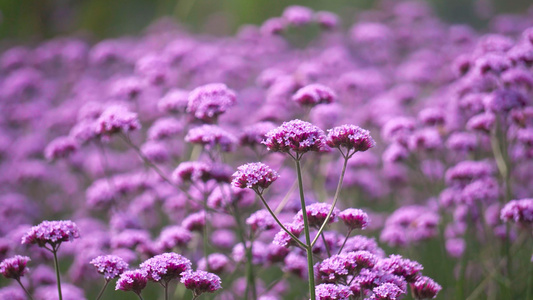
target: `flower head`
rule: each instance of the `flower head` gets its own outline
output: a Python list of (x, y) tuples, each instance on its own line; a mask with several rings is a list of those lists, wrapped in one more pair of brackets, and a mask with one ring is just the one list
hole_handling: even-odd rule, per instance
[(116, 284), (115, 290), (132, 291), (136, 293), (136, 294), (140, 294), (142, 290), (146, 287), (148, 280), (147, 273), (143, 270), (138, 269), (136, 270), (127, 271), (121, 274)]
[(63, 137), (59, 137), (50, 142), (45, 149), (44, 154), (47, 160), (52, 161), (58, 159), (67, 157), (71, 154), (75, 152), (79, 147), (77, 142), (74, 138), (67, 136)]
[(121, 132), (127, 132), (137, 130), (141, 128), (141, 126), (136, 113), (131, 112), (127, 110), (124, 106), (114, 105), (110, 106), (104, 110), (96, 122), (96, 133), (100, 135), (110, 135)]
[(176, 253), (165, 253), (158, 255), (151, 258), (140, 264), (140, 268), (147, 274), (148, 279), (158, 282), (161, 281), (166, 284), (171, 280), (179, 278), (181, 273), (185, 272), (191, 269), (191, 262), (186, 258)]
[(331, 284), (320, 284), (315, 287), (316, 296), (316, 300), (348, 300), (353, 294), (349, 287), (343, 285)]
[(319, 151), (325, 146), (325, 134), (321, 129), (307, 122), (296, 119), (288, 122), (284, 122), (281, 126), (271, 130), (266, 134), (266, 138), (263, 142), (270, 151), (279, 152), (290, 152), (291, 150), (297, 153), (304, 153), (310, 151)]
[(3, 260), (0, 264), (0, 274), (7, 278), (11, 278), (16, 280), (20, 280), (20, 277), (24, 276), (28, 269), (26, 266), (30, 258), (26, 256), (15, 255), (16, 256)]
[(513, 200), (506, 204), (501, 211), (500, 217), (502, 220), (507, 222), (512, 221), (527, 224), (527, 223), (532, 224), (533, 222), (533, 198), (530, 199)]
[(335, 92), (328, 87), (320, 84), (310, 84), (300, 89), (293, 95), (292, 100), (300, 105), (305, 106), (314, 106), (320, 104), (327, 104), (331, 103), (335, 101), (337, 96), (336, 96)]
[(80, 237), (79, 230), (76, 224), (69, 220), (64, 221), (44, 221), (38, 225), (33, 227), (23, 236), (22, 240), (22, 244), (37, 244), (41, 247), (45, 247), (45, 244), (49, 244), (53, 247), (60, 244), (61, 242), (70, 241)]
[(278, 173), (263, 163), (258, 162), (256, 163), (250, 163), (240, 166), (237, 171), (233, 175), (232, 186), (239, 188), (249, 188), (255, 190), (262, 190), (266, 188), (272, 184), (275, 180), (279, 178)]
[(236, 96), (234, 91), (228, 88), (225, 84), (219, 83), (214, 83), (198, 87), (189, 93), (188, 99), (187, 112), (191, 114), (196, 118), (205, 122), (213, 122), (221, 114), (225, 112), (229, 107), (233, 106), (236, 100)]
[(375, 142), (371, 136), (369, 131), (354, 125), (349, 125), (345, 125), (339, 126), (329, 130), (326, 141), (327, 145), (333, 148), (338, 148), (343, 147), (349, 150), (353, 149), (356, 151), (365, 151), (375, 146)]
[(369, 218), (367, 214), (363, 211), (359, 209), (351, 208), (349, 208), (339, 213), (339, 218), (351, 229), (364, 229), (368, 226), (369, 220)]
[(442, 288), (441, 286), (430, 278), (425, 276), (421, 276), (417, 281), (411, 284), (411, 288), (415, 299), (423, 300), (424, 299), (432, 299), (436, 297), (439, 292)]
[(124, 261), (121, 257), (114, 255), (101, 255), (91, 260), (90, 263), (97, 268), (98, 273), (103, 274), (106, 281), (117, 277), (126, 271), (129, 267), (128, 263)]
[(228, 152), (233, 151), (237, 143), (237, 138), (233, 135), (220, 127), (216, 125), (208, 125), (206, 124), (201, 126), (193, 128), (189, 131), (185, 137), (185, 141), (193, 144), (197, 144), (202, 145), (205, 149), (210, 150), (218, 146), (220, 147), (221, 151)]
[(195, 295), (199, 295), (205, 293), (212, 293), (222, 288), (221, 285), (221, 281), (220, 277), (212, 273), (200, 270), (194, 271), (188, 271), (183, 273), (180, 281), (184, 284), (187, 289), (192, 290)]
[(372, 299), (379, 300), (395, 300), (400, 299), (400, 295), (405, 293), (403, 292), (401, 288), (396, 285), (392, 283), (387, 282), (373, 289), (374, 294)]

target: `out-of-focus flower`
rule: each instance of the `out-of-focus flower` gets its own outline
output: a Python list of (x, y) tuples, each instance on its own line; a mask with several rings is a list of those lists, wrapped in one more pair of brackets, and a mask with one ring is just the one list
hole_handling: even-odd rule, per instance
[(102, 274), (106, 280), (110, 280), (119, 276), (123, 273), (128, 270), (129, 266), (121, 257), (114, 255), (104, 255), (94, 258), (89, 262), (97, 269), (98, 273)]
[(30, 259), (29, 257), (25, 256), (16, 255), (16, 256), (9, 258), (3, 260), (0, 264), (0, 272), (4, 277), (13, 279), (18, 280), (27, 273), (29, 269), (26, 266)]

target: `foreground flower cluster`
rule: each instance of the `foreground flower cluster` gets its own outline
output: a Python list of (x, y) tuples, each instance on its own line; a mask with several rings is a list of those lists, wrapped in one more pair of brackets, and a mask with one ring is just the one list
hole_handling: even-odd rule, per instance
[[(532, 236), (533, 214), (533, 59), (533, 15), (494, 17), (486, 35), (464, 25), (448, 25), (437, 19), (425, 2), (400, 1), (359, 13), (347, 32), (334, 13), (293, 6), (259, 26), (243, 26), (235, 36), (218, 38), (191, 34), (165, 20), (153, 25), (141, 36), (106, 40), (93, 44), (74, 38), (58, 38), (33, 46), (13, 46), (0, 54), (0, 256), (0, 299), (114, 299), (120, 293), (143, 299), (344, 299), (348, 300), (445, 299), (529, 299), (533, 294)], [(305, 43), (296, 36), (313, 33)]]

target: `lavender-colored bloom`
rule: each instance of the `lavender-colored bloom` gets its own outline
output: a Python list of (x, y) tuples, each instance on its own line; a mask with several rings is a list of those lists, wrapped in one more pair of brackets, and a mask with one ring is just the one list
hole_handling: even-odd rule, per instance
[(467, 152), (472, 151), (476, 148), (477, 144), (477, 138), (474, 134), (470, 133), (462, 132), (458, 132), (450, 135), (446, 142), (446, 146), (450, 149), (456, 151), (463, 151)]
[(315, 287), (316, 296), (316, 300), (348, 300), (353, 294), (349, 287), (343, 285), (331, 284), (320, 284)]
[(16, 255), (16, 256), (3, 260), (0, 264), (0, 272), (4, 277), (13, 279), (18, 280), (27, 273), (29, 269), (26, 266), (30, 258), (25, 256)]
[(300, 89), (293, 95), (292, 100), (300, 105), (305, 106), (314, 106), (320, 104), (327, 104), (331, 103), (335, 101), (337, 97), (334, 91), (328, 87), (320, 84), (310, 84)]
[(202, 211), (188, 215), (185, 219), (184, 218), (181, 224), (184, 228), (190, 231), (197, 231), (202, 232), (205, 226), (206, 218), (206, 213), (205, 211)]
[(408, 282), (414, 282), (421, 276), (421, 272), (423, 268), (418, 262), (403, 258), (399, 255), (392, 255), (385, 259), (380, 260), (378, 264), (379, 268), (392, 274), (400, 276), (404, 278)]
[(166, 162), (170, 159), (170, 155), (166, 145), (163, 143), (159, 142), (155, 142), (149, 141), (142, 145), (140, 148), (141, 151), (147, 159), (153, 162), (158, 163), (162, 163)]
[(316, 21), (322, 28), (327, 29), (331, 29), (335, 28), (339, 26), (339, 17), (335, 14), (331, 12), (327, 11), (320, 11), (315, 13), (315, 17)]
[(318, 274), (322, 279), (328, 282), (337, 282), (345, 278), (354, 271), (357, 266), (356, 262), (348, 260), (347, 254), (340, 254), (338, 255), (334, 255), (324, 260), (319, 264), (317, 268)]
[(206, 182), (212, 179), (211, 172), (211, 168), (209, 164), (199, 161), (195, 161), (191, 162), (183, 162), (173, 171), (172, 176), (173, 181), (180, 183), (194, 183), (200, 181)]
[(188, 289), (193, 291), (194, 295), (200, 295), (204, 293), (212, 293), (222, 288), (221, 283), (221, 279), (215, 274), (199, 270), (195, 271), (190, 270), (182, 274), (181, 281), (185, 286)]
[(191, 267), (191, 262), (186, 258), (176, 253), (164, 253), (153, 257), (147, 260), (140, 264), (140, 268), (147, 273), (148, 279), (158, 282), (162, 281), (162, 283), (167, 284), (171, 280), (175, 279), (179, 279), (182, 273), (185, 272), (190, 271)]
[(405, 294), (405, 292), (400, 288), (396, 285), (392, 283), (385, 283), (373, 289), (374, 294), (372, 298), (370, 299), (381, 300), (399, 300), (401, 294)]
[(488, 162), (482, 161), (462, 161), (453, 167), (447, 170), (445, 174), (446, 181), (447, 183), (458, 182), (470, 182), (476, 179), (479, 179), (490, 176), (493, 172), (493, 168)]
[(220, 115), (228, 110), (232, 106), (235, 104), (236, 98), (235, 92), (227, 87), (225, 84), (219, 83), (214, 83), (198, 87), (190, 92), (188, 98), (187, 112), (191, 114), (196, 118), (205, 122), (212, 122)]
[(264, 231), (274, 229), (276, 225), (275, 221), (268, 211), (264, 210), (261, 210), (257, 211), (251, 215), (246, 220), (246, 224), (250, 226), (252, 231), (253, 232)]
[(78, 149), (78, 144), (74, 138), (67, 136), (63, 137), (59, 137), (50, 142), (45, 149), (44, 153), (46, 160), (52, 161), (58, 159), (67, 157)]
[(27, 296), (26, 295), (20, 287), (16, 286), (8, 286), (0, 288), (0, 299), (3, 300), (27, 300)]
[(177, 89), (174, 88), (170, 90), (158, 101), (157, 105), (159, 110), (164, 112), (171, 113), (182, 113), (186, 112), (188, 104), (188, 98), (189, 92), (185, 90)]
[(338, 214), (339, 217), (351, 230), (356, 229), (364, 229), (368, 226), (369, 222), (369, 218), (367, 214), (363, 211), (359, 209), (352, 208), (348, 208)]
[(171, 138), (175, 136), (181, 132), (183, 128), (183, 126), (181, 122), (174, 118), (168, 117), (170, 118), (162, 118), (155, 121), (153, 125), (149, 128), (148, 133), (148, 139), (153, 140), (162, 140)]
[(529, 224), (533, 223), (533, 198), (530, 199), (513, 200), (506, 204), (502, 209), (500, 215), (501, 220), (507, 222), (512, 221), (518, 223)]
[(295, 6), (290, 6), (285, 9), (282, 15), (285, 20), (291, 25), (296, 26), (301, 26), (309, 24), (312, 20), (313, 15), (313, 11), (309, 8), (302, 6), (293, 5)]
[(277, 17), (275, 18), (270, 18), (265, 21), (261, 26), (260, 30), (263, 35), (274, 35), (282, 33), (285, 29), (286, 29), (287, 25), (286, 21), (282, 18)]
[[(86, 300), (84, 293), (84, 290), (78, 287), (71, 284), (63, 283), (61, 287), (62, 291), (62, 300)], [(58, 292), (57, 288), (53, 285), (46, 286), (40, 286), (35, 290), (34, 294), (39, 296), (38, 300), (58, 300)]]
[(188, 230), (180, 226), (169, 226), (164, 228), (161, 232), (157, 241), (157, 246), (160, 251), (170, 251), (177, 247), (182, 247), (188, 244), (192, 239), (192, 233)]
[(469, 120), (466, 125), (466, 127), (470, 130), (477, 131), (489, 134), (492, 129), (494, 125), (495, 121), (495, 115), (491, 113), (488, 112), (476, 115), (469, 119)]
[(414, 129), (415, 125), (415, 121), (413, 119), (404, 117), (396, 117), (396, 118), (389, 120), (382, 128), (381, 134), (384, 140), (391, 142), (397, 142), (405, 146), (409, 137)]
[(442, 288), (441, 286), (430, 278), (425, 276), (421, 276), (418, 280), (411, 284), (411, 288), (415, 299), (419, 300), (430, 299), (434, 299)]
[(118, 193), (115, 186), (110, 184), (109, 180), (104, 178), (95, 181), (87, 188), (86, 193), (86, 201), (87, 205), (91, 208), (99, 209), (103, 209), (109, 207), (113, 202)]
[[(273, 243), (280, 246), (288, 248), (292, 244), (296, 243), (288, 233), (283, 230), (280, 230), (275, 236), (273, 240)], [(292, 223), (284, 224), (283, 224), (288, 231), (292, 233), (295, 237), (299, 237), (302, 232), (304, 228), (303, 223), (299, 221), (294, 221)]]
[(291, 273), (297, 276), (302, 279), (307, 280), (308, 276), (307, 267), (307, 261), (306, 256), (299, 253), (293, 251), (288, 254), (284, 259), (282, 271), (287, 273)]
[(125, 133), (131, 131), (137, 130), (141, 128), (141, 126), (136, 113), (130, 112), (123, 106), (118, 105), (110, 106), (104, 110), (96, 122), (95, 132), (100, 135), (109, 135), (121, 132)]
[(120, 99), (131, 100), (136, 100), (144, 89), (143, 81), (137, 77), (132, 76), (130, 77), (126, 77), (118, 79), (113, 85), (111, 89), (111, 94), (112, 94)]
[[(323, 203), (313, 203), (315, 204), (307, 205), (306, 209), (308, 221), (310, 227), (315, 227), (319, 228), (324, 222), (331, 208), (331, 204)], [(332, 213), (327, 223), (333, 223), (337, 221), (337, 216), (339, 211), (336, 207)], [(302, 209), (301, 209), (295, 217), (295, 220), (303, 221)]]
[(423, 123), (428, 126), (443, 125), (445, 121), (445, 118), (444, 113), (441, 109), (437, 108), (428, 108), (421, 110), (418, 115), (418, 119)]
[(270, 131), (266, 135), (266, 140), (262, 143), (266, 145), (268, 150), (276, 152), (285, 152), (289, 153), (291, 150), (299, 154), (300, 154), (310, 151), (319, 151), (325, 146), (325, 136), (323, 131), (310, 123), (296, 119), (288, 122), (285, 122), (280, 126)]
[(228, 132), (220, 127), (216, 125), (206, 125), (208, 124), (193, 128), (189, 131), (185, 137), (185, 141), (193, 144), (197, 144), (202, 145), (205, 149), (209, 150), (213, 149), (217, 146), (221, 148), (219, 149), (224, 152), (228, 152), (233, 151), (237, 143), (237, 138), (232, 134)]
[(257, 191), (261, 191), (269, 186), (279, 177), (278, 173), (265, 164), (259, 162), (257, 163), (251, 163), (240, 166), (237, 171), (233, 175), (232, 186), (239, 188), (249, 188)]
[(198, 261), (198, 269), (215, 273), (215, 274), (219, 274), (229, 270), (231, 263), (229, 259), (226, 255), (219, 253), (213, 253), (208, 256), (207, 259), (204, 257)]
[(338, 148), (342, 147), (349, 150), (353, 149), (356, 151), (365, 151), (375, 146), (375, 142), (371, 136), (369, 131), (361, 128), (357, 126), (345, 124), (346, 125), (339, 126), (329, 130), (327, 136), (326, 141), (327, 145), (333, 148)]
[(80, 237), (79, 230), (76, 224), (69, 220), (65, 221), (44, 221), (38, 225), (31, 228), (30, 231), (25, 234), (22, 239), (22, 244), (37, 244), (41, 247), (43, 247), (47, 244), (50, 244), (53, 248), (63, 242), (70, 241)]
[(105, 280), (109, 280), (117, 277), (129, 269), (128, 263), (124, 261), (121, 257), (114, 255), (104, 255), (94, 258), (89, 262), (97, 269), (98, 273), (104, 275)]
[(253, 148), (261, 144), (261, 142), (265, 139), (268, 132), (276, 127), (272, 122), (261, 122), (245, 127), (242, 134), (240, 135), (239, 140), (241, 146), (248, 146)]
[[(254, 241), (252, 245), (250, 242), (247, 242), (246, 247), (252, 247), (252, 264), (257, 265), (263, 265), (267, 258), (267, 248), (262, 242), (258, 241)], [(239, 243), (233, 247), (232, 252), (232, 257), (235, 262), (243, 262), (247, 260), (245, 247), (244, 247), (243, 243)]]
[(135, 293), (139, 295), (146, 286), (148, 281), (148, 275), (146, 271), (139, 269), (135, 270), (127, 271), (121, 274), (116, 284), (115, 290), (129, 291), (133, 291)]

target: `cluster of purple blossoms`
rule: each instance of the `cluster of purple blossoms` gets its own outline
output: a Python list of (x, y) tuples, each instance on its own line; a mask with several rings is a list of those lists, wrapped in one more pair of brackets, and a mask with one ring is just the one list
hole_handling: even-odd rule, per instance
[(134, 270), (126, 271), (120, 275), (120, 277), (117, 281), (115, 290), (130, 291), (140, 295), (141, 291), (145, 288), (148, 282), (148, 277), (147, 273), (143, 270), (136, 269), (138, 270)]
[(183, 273), (180, 281), (184, 284), (187, 289), (192, 290), (195, 296), (200, 295), (204, 293), (213, 293), (218, 290), (222, 288), (221, 283), (220, 277), (212, 273), (207, 272), (199, 270), (195, 271), (189, 271)]
[(265, 189), (271, 185), (275, 181), (279, 178), (278, 173), (265, 164), (259, 162), (257, 163), (251, 163), (240, 166), (237, 170), (233, 175), (232, 186), (239, 188), (249, 188), (257, 191), (261, 191)]
[(325, 144), (325, 134), (321, 129), (307, 122), (299, 120), (293, 120), (288, 122), (284, 122), (282, 125), (270, 131), (266, 134), (266, 138), (263, 142), (269, 151), (278, 152), (285, 152), (289, 153), (292, 151), (297, 154), (301, 154), (310, 151), (319, 151), (323, 149)]
[(57, 246), (63, 242), (72, 241), (80, 236), (79, 230), (77, 226), (74, 222), (68, 220), (66, 221), (44, 221), (38, 225), (31, 228), (22, 238), (22, 244), (36, 244), (43, 248), (47, 243), (53, 247)]
[(303, 106), (314, 106), (320, 104), (327, 104), (331, 103), (335, 101), (337, 97), (334, 91), (327, 87), (323, 85), (319, 84), (310, 84), (300, 89), (293, 95), (292, 100)]
[(16, 256), (3, 260), (0, 264), (0, 273), (6, 278), (11, 278), (16, 280), (20, 280), (20, 277), (24, 276), (28, 272), (27, 263), (31, 260), (29, 257), (25, 256), (16, 255)]
[(230, 133), (220, 127), (216, 125), (208, 125), (207, 124), (194, 128), (189, 131), (185, 137), (185, 141), (193, 144), (197, 144), (202, 146), (208, 150), (214, 149), (215, 147), (219, 147), (221, 151), (226, 152), (230, 152), (234, 150), (238, 141), (236, 137)]
[(353, 125), (342, 125), (329, 130), (327, 135), (326, 142), (327, 145), (333, 148), (345, 148), (349, 151), (353, 149), (355, 152), (361, 151), (365, 151), (375, 146), (375, 142), (368, 131), (357, 126)]
[(529, 224), (533, 223), (533, 199), (523, 199), (519, 200), (513, 200), (506, 204), (501, 210), (500, 218), (504, 221), (508, 222), (511, 221), (517, 223)]
[(229, 108), (235, 104), (236, 98), (235, 92), (227, 87), (225, 84), (219, 83), (215, 83), (198, 87), (190, 92), (188, 96), (187, 112), (191, 114), (198, 119), (209, 123), (215, 121), (219, 115), (225, 112)]
[(141, 125), (137, 117), (137, 113), (131, 112), (123, 106), (118, 105), (110, 106), (104, 110), (96, 121), (96, 125), (95, 132), (98, 135), (110, 135), (121, 132), (124, 133), (137, 130), (141, 128)]
[(140, 269), (144, 271), (147, 275), (148, 279), (153, 281), (160, 282), (167, 284), (170, 280), (177, 279), (181, 278), (181, 273), (185, 272), (191, 269), (191, 262), (186, 258), (176, 253), (164, 253), (153, 257), (147, 260), (140, 264)]
[(129, 269), (128, 263), (124, 261), (121, 257), (114, 255), (104, 255), (94, 258), (89, 262), (96, 268), (98, 273), (104, 275), (105, 280), (108, 280), (116, 278)]

